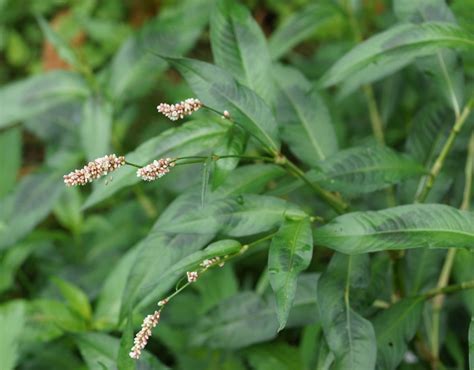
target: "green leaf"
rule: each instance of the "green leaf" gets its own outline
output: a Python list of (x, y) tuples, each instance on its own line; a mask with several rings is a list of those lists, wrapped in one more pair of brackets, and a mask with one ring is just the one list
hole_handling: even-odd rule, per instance
[(2, 370), (13, 370), (17, 364), (19, 356), (19, 343), (22, 338), (22, 334), (25, 321), (25, 310), (24, 303), (20, 301), (10, 301), (12, 302), (0, 306), (0, 330), (4, 334), (0, 336), (0, 357), (2, 366)]
[(112, 105), (102, 97), (98, 96), (91, 96), (84, 104), (82, 121), (80, 129), (82, 144), (88, 160), (92, 160), (96, 158), (104, 156), (110, 152), (111, 142), (113, 111)]
[(133, 326), (132, 315), (130, 314), (127, 320), (126, 326), (124, 331), (123, 331), (117, 358), (117, 367), (121, 370), (136, 370), (135, 360), (130, 357), (129, 353), (134, 344), (134, 337)]
[(406, 155), (398, 153), (387, 147), (377, 146), (369, 147), (355, 147), (338, 152), (326, 160), (317, 162), (312, 165), (317, 168), (308, 172), (308, 177), (310, 181), (315, 182), (328, 190), (340, 192), (348, 196), (352, 196), (372, 192), (400, 182), (404, 180), (425, 173), (424, 167)]
[(223, 112), (227, 110), (233, 120), (244, 128), (262, 144), (273, 154), (278, 153), (280, 145), (276, 121), (270, 108), (262, 99), (251, 90), (240, 84), (230, 75), (225, 71), (218, 67), (211, 64), (191, 59), (180, 58), (162, 57), (166, 60), (181, 73), (201, 101), (207, 106), (219, 112)]
[[(219, 139), (226, 133), (228, 126), (210, 121), (190, 121), (183, 125), (176, 128), (172, 128), (153, 138), (142, 144), (132, 152), (125, 155), (127, 161), (141, 165), (145, 165), (155, 159), (166, 157), (195, 155), (205, 151), (211, 150)], [(109, 197), (122, 188), (132, 185), (140, 181), (136, 175), (136, 167), (125, 166), (118, 171), (113, 176), (113, 181), (106, 185), (105, 182), (98, 182), (95, 187), (92, 193), (86, 201), (83, 207), (88, 208)]]
[(45, 37), (53, 46), (56, 50), (58, 54), (61, 59), (77, 69), (81, 69), (82, 66), (75, 52), (60, 35), (51, 28), (46, 20), (42, 17), (38, 15), (37, 21)]
[[(243, 292), (223, 301), (199, 320), (192, 333), (191, 340), (192, 345), (214, 348), (225, 348), (234, 349), (269, 340), (277, 336), (278, 322), (275, 310), (268, 297), (262, 297), (252, 291)], [(299, 276), (294, 303), (288, 321), (287, 327), (294, 327), (306, 325), (317, 320), (316, 300), (317, 274), (303, 274)]]
[(407, 22), (420, 23), (428, 21), (437, 21), (454, 22), (455, 18), (452, 12), (449, 8), (444, 0), (418, 0), (414, 1), (406, 0), (397, 0), (393, 2), (393, 9), (396, 15), (399, 20)]
[(0, 199), (4, 196), (11, 190), (12, 190), (16, 182), (17, 175), (21, 165), (22, 160), (21, 156), (22, 148), (22, 131), (18, 126), (4, 131), (0, 131), (0, 173), (2, 174), (0, 177)]
[(407, 350), (408, 344), (415, 335), (421, 322), (422, 314), (424, 303), (424, 297), (418, 297), (414, 298), (406, 298), (401, 300), (376, 316), (373, 322), (377, 340), (377, 365), (382, 369), (390, 370), (396, 369), (402, 360)]
[(304, 369), (303, 364), (298, 352), (297, 347), (291, 346), (285, 343), (269, 343), (250, 347), (252, 348), (244, 350), (244, 355), (248, 360), (253, 369), (258, 370), (285, 370)]
[(470, 370), (474, 370), (474, 318), (471, 319), (471, 324), (470, 324), (468, 337), (469, 347), (469, 368)]
[(29, 175), (22, 179), (16, 190), (5, 198), (0, 200), (0, 250), (11, 246), (32, 230), (42, 219), (48, 215), (57, 200), (65, 188), (62, 178), (63, 173), (58, 171), (50, 171)]
[(15, 245), (14, 247), (0, 254), (0, 293), (2, 293), (10, 288), (15, 283), (15, 279), (17, 271), (22, 264), (29, 256), (34, 250), (44, 246), (40, 243), (28, 242), (24, 242)]
[(379, 211), (355, 212), (337, 217), (328, 224), (316, 230), (314, 234), (315, 244), (323, 245), (341, 252), (349, 254), (354, 254), (372, 252), (383, 250), (418, 248), (474, 248), (474, 213), (461, 211), (449, 206), (438, 204), (425, 204), (400, 206)]
[(277, 108), (279, 120), (282, 124), (282, 135), (289, 144), (292, 151), (300, 158), (311, 166), (317, 160), (325, 159), (338, 151), (338, 146), (337, 139), (328, 109), (323, 100), (316, 92), (310, 93), (310, 84), (298, 70), (279, 66), (274, 69), (274, 74), (280, 89), (278, 97), (278, 101)]
[(271, 75), (271, 62), (264, 34), (249, 12), (247, 8), (233, 1), (225, 0), (219, 0), (216, 5), (211, 15), (210, 28), (211, 43), (215, 64), (229, 72), (242, 84), (248, 87), (270, 104), (274, 98), (273, 81)]
[(231, 197), (219, 199), (209, 202), (205, 209), (191, 209), (185, 214), (180, 217), (179, 222), (175, 219), (171, 219), (158, 223), (154, 226), (153, 231), (181, 234), (190, 233), (203, 234), (220, 232), (221, 234), (233, 237), (238, 237), (252, 235), (268, 231), (277, 226), (283, 221), (284, 217), (303, 217), (307, 215), (296, 206), (279, 198), (274, 197), (250, 194)]
[(346, 256), (337, 253), (332, 259), (326, 271), (321, 277), (318, 284), (317, 297), (320, 318), (328, 345), (335, 357), (335, 362), (331, 369), (346, 370), (375, 369), (376, 353), (376, 343), (374, 330), (371, 323), (353, 310), (350, 304), (350, 288), (359, 286), (362, 280), (366, 280), (368, 261), (368, 255), (354, 256)]
[[(236, 125), (232, 125), (215, 149), (213, 153), (220, 156), (229, 155), (243, 155), (249, 135), (240, 127)], [(226, 158), (224, 159), (220, 159), (215, 162), (213, 177), (212, 181), (213, 189), (215, 189), (220, 186), (230, 173), (230, 172), (236, 168), (239, 162), (239, 158)]]
[[(178, 2), (176, 6), (160, 11), (159, 15), (143, 26), (139, 31), (124, 42), (112, 61), (107, 73), (109, 78), (108, 87), (112, 96), (119, 101), (127, 101), (143, 95), (153, 87), (160, 73), (166, 69), (166, 64), (158, 61), (149, 53), (150, 49), (158, 53), (178, 55), (186, 53), (196, 42), (207, 22), (209, 17), (209, 13), (212, 3), (206, 0), (185, 0)], [(176, 24), (180, 25), (179, 32), (176, 32)]]
[[(79, 334), (75, 336), (75, 340), (82, 356), (87, 365), (88, 369), (93, 370), (114, 369), (118, 368), (116, 360), (119, 352), (120, 342), (118, 339), (106, 334), (89, 332), (89, 333)], [(164, 370), (169, 368), (162, 364), (153, 356), (149, 352), (144, 351), (138, 363), (141, 370)]]
[(315, 33), (320, 28), (333, 21), (338, 14), (336, 6), (329, 3), (309, 4), (297, 12), (289, 16), (276, 30), (271, 36), (269, 40), (269, 47), (271, 56), (273, 60), (278, 59), (289, 51), (295, 46)]
[(337, 84), (343, 81), (347, 84), (347, 80), (354, 76), (358, 79), (357, 84), (368, 83), (392, 73), (411, 63), (415, 58), (434, 54), (441, 48), (474, 48), (474, 39), (472, 35), (461, 28), (448, 23), (438, 22), (428, 22), (421, 24), (400, 24), (370, 38), (357, 46), (341, 58), (321, 79), (321, 84), (327, 87)]
[(0, 128), (6, 127), (20, 121), (27, 119), (70, 101), (82, 99), (87, 96), (89, 92), (87, 86), (82, 78), (76, 73), (61, 71), (30, 77), (26, 79), (3, 86), (0, 90), (0, 100), (2, 103), (2, 113), (0, 116)]
[(275, 236), (273, 237), (269, 251), (268, 264), (269, 279), (276, 298), (277, 313), (279, 324), (279, 331), (285, 327), (296, 292), (297, 275), (308, 267), (311, 261), (313, 248), (312, 239), (311, 224), (309, 218), (299, 219), (292, 219), (286, 218)]
[(71, 310), (79, 314), (83, 318), (87, 321), (91, 318), (92, 314), (92, 310), (87, 296), (81, 289), (74, 285), (64, 280), (57, 278), (53, 278), (52, 280), (54, 284), (58, 287), (62, 295), (66, 301)]

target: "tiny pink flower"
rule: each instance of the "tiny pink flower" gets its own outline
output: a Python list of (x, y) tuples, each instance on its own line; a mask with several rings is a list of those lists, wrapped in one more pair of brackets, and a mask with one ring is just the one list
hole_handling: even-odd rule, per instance
[(202, 107), (202, 103), (198, 99), (194, 98), (189, 98), (176, 104), (172, 104), (162, 103), (157, 106), (157, 110), (168, 118), (173, 121), (184, 118), (185, 116), (190, 115)]
[(191, 271), (193, 272), (187, 272), (187, 278), (189, 283), (192, 283), (197, 281), (198, 277), (198, 273), (195, 271)]
[(158, 302), (158, 306), (162, 306), (166, 305), (169, 301), (166, 297), (165, 299), (161, 300)]
[(155, 160), (151, 163), (137, 170), (137, 177), (138, 177), (145, 181), (153, 181), (157, 179), (162, 177), (170, 171), (170, 168), (176, 164), (169, 158), (163, 159)]
[(114, 153), (97, 159), (89, 163), (81, 169), (77, 169), (72, 172), (68, 174), (63, 176), (64, 181), (67, 186), (85, 185), (109, 173), (114, 171), (125, 164), (125, 157), (121, 156), (117, 157)]
[(215, 257), (210, 259), (206, 259), (201, 262), (200, 266), (206, 268), (208, 268), (217, 263), (220, 261), (220, 257)]
[(136, 335), (134, 341), (134, 345), (130, 351), (129, 356), (134, 359), (139, 359), (141, 354), (141, 353), (147, 344), (148, 340), (152, 333), (152, 329), (159, 323), (160, 315), (160, 311), (155, 311), (153, 314), (146, 316), (142, 324), (141, 329)]

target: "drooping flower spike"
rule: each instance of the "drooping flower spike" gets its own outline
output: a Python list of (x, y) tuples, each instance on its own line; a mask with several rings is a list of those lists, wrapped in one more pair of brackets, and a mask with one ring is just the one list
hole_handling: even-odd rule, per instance
[(103, 156), (92, 161), (87, 164), (87, 165), (80, 169), (77, 169), (72, 172), (68, 174), (63, 176), (64, 181), (67, 186), (72, 186), (85, 185), (109, 173), (114, 171), (125, 164), (125, 157), (121, 156), (118, 157), (114, 154)]
[(166, 175), (175, 164), (170, 157), (164, 159), (154, 160), (153, 162), (137, 170), (137, 177), (138, 177), (145, 181), (153, 181)]
[(149, 338), (152, 334), (152, 329), (159, 323), (160, 315), (160, 311), (155, 311), (153, 314), (146, 316), (142, 324), (141, 330), (137, 334), (134, 339), (134, 345), (130, 351), (129, 356), (134, 359), (139, 359), (141, 353), (147, 344)]
[(185, 116), (190, 115), (202, 107), (202, 103), (198, 99), (194, 98), (189, 98), (179, 103), (173, 104), (162, 103), (157, 106), (157, 110), (171, 120), (175, 121), (179, 119), (183, 119)]

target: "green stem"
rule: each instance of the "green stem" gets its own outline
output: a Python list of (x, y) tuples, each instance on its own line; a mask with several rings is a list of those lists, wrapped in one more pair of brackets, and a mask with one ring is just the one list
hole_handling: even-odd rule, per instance
[(125, 161), (125, 164), (130, 166), (138, 168), (141, 168), (144, 167), (131, 162)]
[(297, 166), (290, 161), (286, 160), (283, 165), (286, 170), (303, 181), (322, 199), (334, 209), (337, 213), (341, 214), (347, 211), (349, 207), (349, 205), (335, 195), (327, 191), (318, 185), (312, 182), (305, 176), (304, 172), (300, 170)]
[(441, 288), (437, 288), (430, 290), (422, 295), (425, 299), (429, 299), (441, 294), (448, 294), (470, 289), (474, 289), (474, 280), (473, 280), (462, 282), (458, 284), (449, 285)]
[[(439, 353), (440, 345), (439, 341), (440, 323), (440, 317), (445, 297), (443, 293), (435, 297), (433, 301), (432, 327), (431, 330), (431, 350), (432, 354), (433, 368), (436, 368), (439, 361)], [(460, 208), (463, 210), (468, 210), (469, 206), (472, 188), (472, 182), (474, 159), (474, 131), (470, 138), (465, 169), (465, 183), (463, 195), (463, 200)], [(454, 261), (457, 250), (456, 248), (450, 248), (445, 259), (437, 285), (438, 290), (445, 288), (448, 284)]]
[(420, 192), (416, 195), (415, 202), (418, 203), (423, 203), (426, 199), (428, 195), (431, 190), (436, 179), (443, 167), (445, 161), (457, 137), (470, 113), (474, 102), (474, 98), (471, 98), (468, 104), (467, 103), (461, 114), (456, 120), (442, 149), (432, 166), (423, 187)]

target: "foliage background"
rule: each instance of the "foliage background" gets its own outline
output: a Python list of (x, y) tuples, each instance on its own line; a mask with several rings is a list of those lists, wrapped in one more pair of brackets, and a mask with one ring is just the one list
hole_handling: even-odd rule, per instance
[[(86, 161), (114, 151), (142, 164), (163, 156), (234, 154), (262, 155), (262, 146), (238, 127), (203, 109), (185, 123), (172, 123), (155, 112), (158, 102), (175, 102), (197, 94), (212, 100), (212, 77), (219, 83), (221, 75), (202, 67), (210, 77), (202, 86), (178, 74), (188, 68), (178, 60), (173, 68), (156, 54), (188, 57), (215, 63), (252, 90), (245, 107), (257, 115), (255, 134), (268, 113), (276, 118), (283, 153), (305, 171), (312, 182), (350, 199), (352, 210), (376, 210), (412, 203), (418, 185), (439, 154), (453, 124), (473, 94), (474, 59), (472, 43), (474, 3), (468, 0), (364, 1), (244, 1), (245, 7), (217, 7), (211, 0), (149, 1), (0, 0), (0, 311), (0, 369), (167, 369), (369, 369), (376, 356), (378, 369), (468, 368), (474, 345), (468, 343), (468, 328), (474, 309), (472, 290), (450, 295), (438, 320), (428, 293), (437, 286), (447, 249), (430, 250), (428, 246), (473, 248), (473, 215), (464, 216), (451, 208), (409, 209), (399, 217), (416, 214), (415, 228), (425, 219), (428, 226), (464, 227), (466, 239), (450, 239), (436, 230), (417, 239), (334, 241), (334, 230), (315, 232), (315, 251), (298, 256), (303, 260), (285, 273), (299, 283), (284, 291), (295, 299), (273, 297), (278, 281), (272, 276), (282, 257), (277, 251), (290, 244), (293, 233), (312, 248), (312, 236), (295, 233), (295, 229), (311, 230), (309, 215), (315, 228), (337, 214), (280, 166), (259, 161), (216, 160), (210, 174), (199, 165), (178, 167), (157, 183), (140, 184), (129, 167), (87, 188), (65, 188), (61, 176)], [(259, 243), (221, 269), (210, 269), (197, 283), (174, 298), (153, 335), (146, 355), (137, 365), (127, 357), (132, 338), (144, 315), (179, 281), (186, 268), (204, 257), (198, 251), (217, 239), (234, 238), (244, 245), (276, 231), (283, 224), (271, 248), (277, 256), (269, 256), (269, 240)], [(347, 59), (362, 62), (354, 67), (337, 61), (363, 40), (408, 21), (414, 25), (434, 21), (457, 23), (465, 40), (467, 49), (435, 37), (447, 35), (444, 27), (429, 30), (433, 43), (386, 51), (386, 44), (372, 45)], [(468, 116), (426, 201), (459, 207), (466, 198), (468, 143), (474, 120)], [(474, 280), (474, 254), (461, 248), (452, 259), (451, 284)], [(418, 30), (411, 29), (394, 37), (401, 44), (417, 38)], [(360, 251), (391, 249), (395, 251), (345, 257), (356, 244)], [(405, 253), (397, 249), (418, 247)], [(228, 107), (217, 98), (216, 106)], [(473, 203), (468, 196), (465, 210)]]

